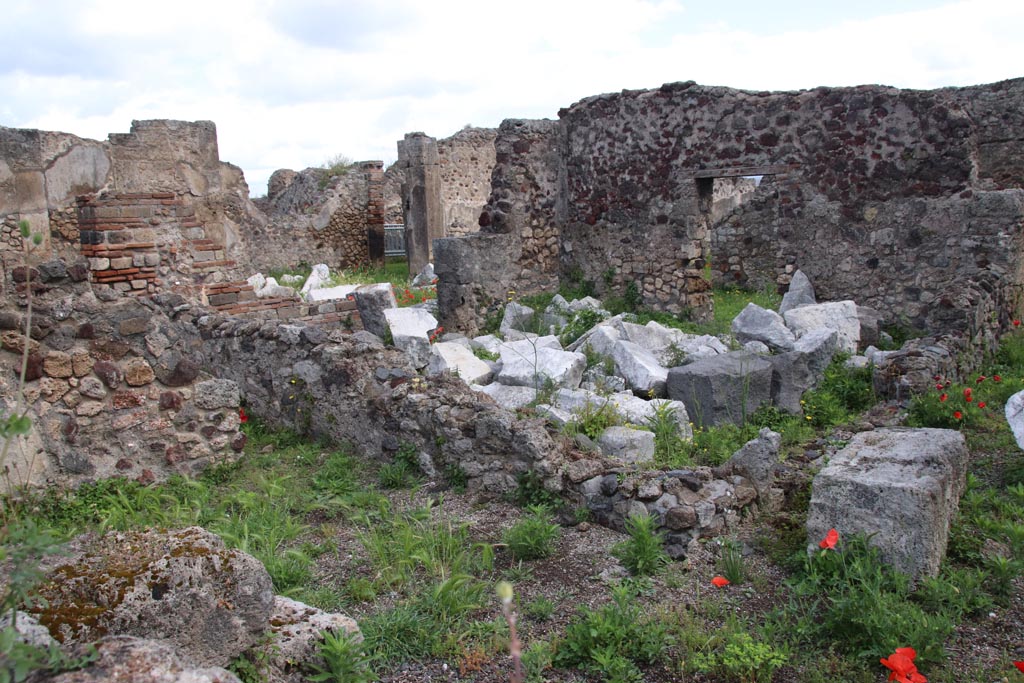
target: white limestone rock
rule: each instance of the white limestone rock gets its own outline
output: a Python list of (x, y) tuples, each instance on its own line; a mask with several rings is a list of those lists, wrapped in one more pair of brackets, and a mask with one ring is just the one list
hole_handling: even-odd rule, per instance
[(431, 345), (429, 341), (429, 333), (437, 328), (438, 323), (435, 317), (423, 309), (409, 308), (384, 309), (384, 316), (392, 337), (395, 347), (403, 351), (409, 356), (415, 367), (421, 368), (427, 365), (431, 356)]
[(484, 361), (476, 356), (464, 345), (452, 342), (438, 342), (430, 346), (431, 357), (427, 365), (427, 375), (433, 376), (448, 372), (462, 379), (468, 384), (485, 384), (490, 380), (492, 373), (491, 367)]
[(822, 328), (834, 329), (838, 334), (838, 350), (845, 353), (856, 354), (860, 340), (860, 322), (855, 302), (848, 300), (803, 306), (789, 310), (784, 315), (786, 325), (798, 338), (811, 331)]

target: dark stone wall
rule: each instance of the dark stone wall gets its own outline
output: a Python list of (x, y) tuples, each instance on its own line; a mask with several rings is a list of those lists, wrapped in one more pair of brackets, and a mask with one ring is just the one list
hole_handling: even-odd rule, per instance
[[(524, 292), (541, 286), (554, 273), (551, 261), (533, 262), (524, 255), (546, 247), (552, 235), (559, 246), (558, 274), (589, 280), (599, 293), (617, 293), (634, 282), (645, 306), (702, 317), (711, 312), (705, 266), (719, 283), (785, 289), (795, 268), (804, 269), (825, 299), (850, 299), (879, 308), (888, 321), (928, 330), (959, 329), (977, 333), (983, 321), (1019, 315), (1021, 229), (1024, 212), (1024, 78), (985, 86), (918, 91), (872, 86), (772, 93), (675, 83), (653, 90), (624, 92), (587, 98), (560, 112), (560, 122), (506, 122), (499, 130), (491, 200), (481, 219), (485, 230), (518, 235), (522, 245), (520, 281), (509, 285)], [(723, 216), (713, 210), (716, 178), (764, 176), (751, 198)], [(538, 154), (539, 141), (523, 134), (543, 129), (544, 154)]]

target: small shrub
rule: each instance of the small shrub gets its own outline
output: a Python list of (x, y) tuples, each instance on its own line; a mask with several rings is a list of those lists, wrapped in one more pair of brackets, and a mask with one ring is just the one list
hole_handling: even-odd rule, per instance
[(649, 515), (631, 515), (626, 521), (626, 529), (630, 538), (614, 546), (612, 552), (633, 575), (646, 576), (655, 574), (668, 563), (669, 559), (663, 548), (663, 535), (655, 530), (656, 523), (655, 518)]
[(367, 683), (378, 679), (370, 667), (372, 659), (365, 653), (362, 640), (346, 632), (323, 631), (321, 641), (318, 646), (318, 654), (322, 663), (318, 662), (312, 664), (313, 673), (307, 680), (319, 683), (333, 682), (358, 683)]
[(770, 683), (774, 672), (789, 662), (789, 653), (784, 649), (780, 649), (771, 644), (756, 640), (749, 634), (741, 631), (728, 633), (722, 652), (698, 653), (694, 656), (693, 666), (701, 670), (712, 671), (719, 671), (730, 678), (748, 683)]
[(524, 605), (524, 614), (529, 618), (535, 621), (542, 622), (547, 621), (553, 616), (555, 609), (555, 604), (549, 599), (543, 597), (539, 597)]
[(499, 353), (489, 351), (482, 347), (476, 347), (472, 349), (474, 354), (477, 358), (487, 361), (497, 361), (500, 357)]
[(527, 560), (543, 558), (552, 555), (554, 544), (560, 533), (560, 528), (557, 524), (553, 523), (550, 508), (543, 505), (533, 505), (527, 508), (529, 514), (504, 532), (503, 541), (508, 547), (513, 557), (520, 560)]
[(509, 494), (510, 501), (522, 507), (542, 505), (554, 509), (561, 505), (561, 499), (557, 494), (545, 489), (543, 476), (534, 470), (530, 470), (520, 474), (517, 478), (517, 488)]
[(573, 414), (573, 420), (565, 425), (566, 433), (571, 435), (583, 434), (592, 439), (598, 439), (608, 427), (624, 424), (624, 420), (615, 409), (611, 401), (604, 401), (599, 405), (589, 402)]
[(585, 333), (603, 320), (604, 316), (594, 309), (582, 309), (574, 314), (573, 316), (562, 330), (560, 336), (560, 341), (564, 347), (575, 341)]
[(664, 622), (656, 618), (644, 618), (642, 609), (635, 602), (628, 589), (622, 586), (615, 586), (612, 590), (612, 603), (595, 610), (585, 607), (581, 609), (578, 615), (566, 628), (564, 638), (557, 643), (554, 661), (555, 666), (579, 666), (593, 671), (598, 675), (603, 674), (598, 661), (607, 662), (610, 656), (617, 656), (635, 663), (655, 663), (663, 657), (672, 640), (667, 627)]

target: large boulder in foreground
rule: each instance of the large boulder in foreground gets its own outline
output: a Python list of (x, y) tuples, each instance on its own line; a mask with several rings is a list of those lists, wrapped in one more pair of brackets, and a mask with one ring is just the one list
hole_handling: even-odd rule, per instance
[(164, 642), (128, 636), (106, 636), (95, 645), (95, 658), (83, 668), (44, 678), (48, 683), (242, 683), (234, 673), (219, 667), (196, 667), (186, 656)]
[(819, 542), (832, 527), (842, 536), (857, 533), (871, 534), (870, 544), (878, 548), (883, 558), (898, 569), (915, 577), (936, 576), (945, 553), (950, 525), (958, 510), (959, 498), (965, 487), (967, 449), (963, 435), (959, 431), (940, 429), (880, 429), (857, 434), (814, 479), (807, 523), (809, 551), (816, 551)]
[(283, 596), (276, 596), (270, 623), (271, 640), (268, 663), (271, 669), (269, 680), (279, 683), (303, 683), (308, 679), (304, 670), (322, 662), (319, 652), (319, 645), (323, 641), (322, 632), (329, 631), (339, 635), (345, 634), (361, 642), (362, 635), (356, 622), (343, 614), (329, 613)]
[(63, 644), (89, 643), (107, 635), (129, 635), (164, 642), (187, 654), (198, 667), (227, 666), (234, 658), (258, 642), (267, 629), (273, 602), (272, 582), (265, 568), (258, 560), (238, 550), (228, 550), (219, 537), (197, 526), (181, 530), (110, 532), (102, 536), (87, 533), (71, 542), (68, 555), (48, 561), (46, 582), (38, 589), (47, 606), (33, 610), (34, 616)]

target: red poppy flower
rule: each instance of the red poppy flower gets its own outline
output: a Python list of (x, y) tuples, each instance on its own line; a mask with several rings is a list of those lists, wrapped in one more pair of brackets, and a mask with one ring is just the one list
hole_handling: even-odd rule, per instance
[(986, 376), (980, 374), (976, 380), (976, 383), (980, 383), (979, 384), (987, 379)]
[(1016, 668), (1023, 673), (1024, 673), (1024, 661), (1014, 661), (1013, 663)]
[(824, 550), (834, 549), (839, 539), (839, 535), (836, 529), (832, 528), (820, 542), (819, 547)]
[(979, 409), (985, 408), (987, 404), (983, 401), (982, 401), (977, 404)]
[(935, 387), (937, 390), (941, 390), (943, 388), (943, 384), (939, 383), (938, 382), (935, 386)]
[(948, 395), (945, 393), (944, 393), (939, 396), (939, 398), (940, 402), (944, 402), (948, 399)]
[(711, 582), (715, 587), (720, 588), (724, 587), (730, 584), (730, 581), (724, 577), (720, 576), (716, 576), (711, 579)]
[(913, 661), (917, 653), (911, 648), (897, 648), (894, 654), (880, 660), (883, 665), (890, 669), (890, 674), (887, 680), (899, 683), (927, 683), (927, 679), (919, 673)]
[(248, 417), (245, 412), (244, 408), (240, 407), (239, 410), (239, 417), (240, 423), (244, 424), (248, 422)]
[(1014, 319), (1012, 322), (1015, 327), (1019, 327), (1021, 323), (1021, 320), (1017, 319)]
[(934, 375), (936, 376), (933, 376), (933, 380), (938, 381), (942, 380), (940, 379), (942, 378), (938, 375)]
[(955, 411), (953, 415), (954, 419), (958, 420), (962, 419), (962, 413), (959, 411)]
[(966, 400), (970, 401), (973, 393), (973, 390), (969, 387), (968, 387), (963, 390), (963, 394)]
[(992, 376), (992, 378), (994, 382), (1001, 382), (1001, 376), (997, 374)]
[(972, 396), (968, 395), (965, 395), (965, 401), (969, 403), (973, 401), (973, 400)]

